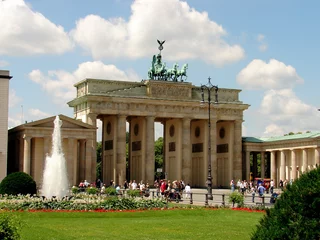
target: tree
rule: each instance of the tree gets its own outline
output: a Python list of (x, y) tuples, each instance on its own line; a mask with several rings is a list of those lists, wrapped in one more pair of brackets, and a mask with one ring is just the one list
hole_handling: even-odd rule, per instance
[(98, 142), (97, 141), (96, 151), (97, 161), (96, 170), (96, 174), (97, 178), (101, 179), (102, 177), (102, 141)]
[(266, 211), (266, 215), (261, 220), (256, 230), (252, 236), (252, 239), (258, 239), (262, 240), (266, 239), (306, 239), (310, 240), (315, 239), (320, 239), (320, 169), (318, 166), (317, 168), (309, 172), (302, 174), (300, 178), (294, 181), (291, 185), (287, 185), (287, 188), (276, 201), (274, 208), (268, 209)]
[[(163, 168), (163, 139), (164, 138), (160, 137), (155, 141), (154, 150), (155, 148), (155, 169), (159, 168)], [(159, 177), (163, 174), (160, 173), (160, 174), (156, 172), (156, 176)]]

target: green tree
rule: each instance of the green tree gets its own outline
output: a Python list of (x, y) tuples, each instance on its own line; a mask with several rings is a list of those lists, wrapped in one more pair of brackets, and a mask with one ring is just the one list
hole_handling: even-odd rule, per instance
[(259, 224), (251, 239), (258, 239), (262, 240), (266, 239), (306, 239), (311, 240), (316, 239), (320, 239), (320, 167), (317, 168), (309, 172), (302, 174), (299, 179), (295, 180), (292, 184), (287, 185), (287, 188), (276, 201), (274, 208), (268, 209), (266, 211), (266, 215), (261, 219)]
[(101, 179), (102, 177), (102, 141), (98, 142), (97, 141), (96, 152), (97, 161), (96, 170), (96, 174), (97, 178)]
[[(155, 151), (155, 169), (159, 168), (163, 168), (163, 156), (164, 158), (163, 151), (163, 139), (164, 138), (160, 137), (155, 141), (154, 147)], [(161, 173), (157, 173), (156, 171), (156, 176), (159, 177), (161, 176)]]

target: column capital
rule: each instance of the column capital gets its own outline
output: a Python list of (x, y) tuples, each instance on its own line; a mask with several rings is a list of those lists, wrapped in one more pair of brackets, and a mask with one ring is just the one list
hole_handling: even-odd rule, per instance
[(32, 137), (31, 136), (27, 136), (25, 133), (23, 136), (23, 139), (27, 140), (27, 141), (31, 139)]

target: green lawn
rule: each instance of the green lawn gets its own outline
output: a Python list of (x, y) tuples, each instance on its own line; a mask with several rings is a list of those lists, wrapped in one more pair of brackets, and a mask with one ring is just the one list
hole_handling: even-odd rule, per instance
[(252, 232), (259, 220), (264, 213), (236, 211), (225, 209), (216, 210), (204, 209), (178, 209), (174, 210), (161, 210), (137, 212), (106, 212), (102, 213), (94, 212), (54, 212), (50, 213), (40, 212), (17, 212), (24, 224), (21, 234), (21, 239), (26, 240), (70, 240), (74, 239), (78, 240), (127, 239), (125, 240), (138, 239), (144, 240), (151, 239), (160, 239), (158, 240), (173, 239), (212, 239), (217, 240), (221, 239), (225, 240), (230, 239), (242, 240), (249, 239)]

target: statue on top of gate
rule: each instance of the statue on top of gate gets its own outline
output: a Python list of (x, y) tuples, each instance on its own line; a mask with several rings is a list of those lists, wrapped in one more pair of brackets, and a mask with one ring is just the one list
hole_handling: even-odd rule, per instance
[(149, 68), (148, 75), (149, 79), (155, 80), (172, 81), (176, 82), (179, 80), (182, 82), (186, 80), (187, 78), (187, 74), (188, 64), (184, 64), (180, 70), (179, 71), (179, 66), (176, 62), (173, 66), (173, 68), (169, 69), (166, 68), (166, 63), (162, 62), (162, 59), (161, 52), (163, 49), (163, 44), (166, 42), (157, 40), (159, 44), (158, 50), (159, 48), (160, 52), (160, 53), (156, 55), (153, 55), (153, 57), (150, 69)]

